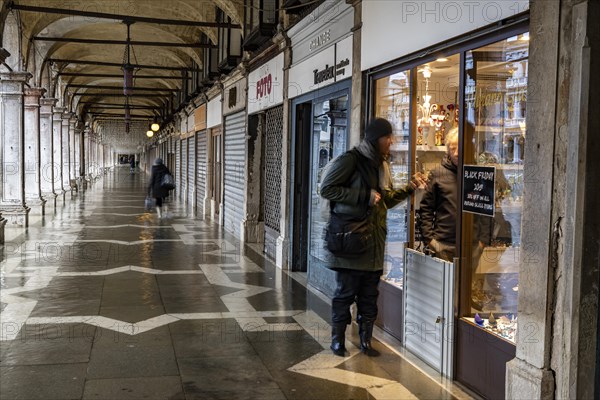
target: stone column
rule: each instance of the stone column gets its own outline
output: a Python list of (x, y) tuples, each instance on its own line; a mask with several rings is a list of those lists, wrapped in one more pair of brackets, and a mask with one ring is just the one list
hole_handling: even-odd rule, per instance
[(56, 103), (57, 99), (51, 98), (42, 98), (40, 101), (40, 175), (41, 192), (43, 197), (55, 205), (56, 194), (53, 185), (55, 170), (55, 165), (53, 161), (53, 118), (52, 120), (53, 107)]
[(81, 149), (80, 151), (81, 143), (81, 136), (82, 132), (80, 128), (75, 124), (74, 131), (74, 144), (73, 148), (74, 158), (74, 162), (73, 179), (75, 179), (79, 187), (81, 186), (80, 176), (81, 160)]
[(104, 155), (105, 144), (100, 143), (98, 147), (98, 160), (99, 170), (101, 170), (103, 175), (105, 170)]
[(25, 88), (25, 109), (24, 118), (25, 140), (25, 189), (26, 203), (31, 207), (36, 207), (41, 211), (41, 215), (45, 215), (45, 208), (46, 200), (43, 198), (41, 188), (41, 158), (40, 135), (40, 97), (45, 93), (45, 89), (41, 88)]
[(275, 262), (276, 266), (283, 269), (291, 269), (288, 262), (290, 249), (290, 226), (289, 221), (291, 213), (289, 209), (291, 188), (290, 186), (293, 169), (293, 165), (290, 161), (292, 158), (292, 150), (291, 146), (292, 140), (291, 109), (291, 102), (288, 101), (289, 95), (288, 91), (289, 81), (289, 69), (292, 63), (291, 41), (286, 35), (280, 39), (285, 43), (284, 54), (284, 59), (283, 96), (284, 100), (283, 105), (283, 126), (282, 149), (281, 204), (280, 235), (277, 239), (276, 245)]
[(75, 138), (77, 134), (76, 129), (76, 125), (77, 119), (73, 112), (69, 121), (69, 152), (70, 172), (69, 177), (70, 175), (70, 180), (75, 180), (77, 176), (77, 170), (79, 166), (76, 160), (76, 155), (77, 153), (75, 143), (76, 139)]
[(84, 131), (84, 157), (85, 163), (83, 167), (84, 171), (84, 178), (88, 181), (91, 169), (91, 128), (87, 127)]
[(531, 0), (530, 5), (531, 23), (530, 27), (529, 76), (527, 106), (527, 133), (525, 145), (525, 191), (522, 227), (522, 250), (520, 262), (517, 345), (516, 357), (507, 364), (506, 398), (531, 399), (599, 399), (598, 375), (598, 318), (600, 274), (600, 211), (598, 207), (600, 168), (596, 158), (600, 152), (600, 115), (595, 108), (595, 101), (600, 93), (600, 76), (595, 73), (600, 57), (600, 30), (598, 26), (600, 3), (592, 0), (577, 2), (554, 2)]
[(359, 143), (361, 139), (361, 135), (364, 130), (365, 120), (363, 101), (366, 97), (365, 86), (363, 83), (363, 74), (361, 68), (361, 38), (362, 16), (362, 0), (346, 0), (346, 4), (351, 4), (354, 8), (353, 46), (352, 79), (352, 86), (350, 122), (350, 131), (349, 141), (351, 146)]
[(63, 173), (63, 180), (62, 184), (65, 191), (71, 191), (70, 180), (71, 161), (70, 158), (70, 123), (71, 113), (66, 112), (62, 116), (62, 151)]
[(264, 243), (264, 221), (260, 220), (262, 212), (261, 208), (262, 186), (262, 139), (264, 136), (266, 114), (262, 111), (258, 116), (257, 129), (248, 129), (246, 161), (245, 175), (246, 183), (246, 200), (244, 203), (244, 218), (241, 223), (241, 241), (248, 243)]
[(10, 225), (27, 227), (30, 208), (26, 206), (25, 195), (25, 185), (24, 112), (24, 84), (31, 78), (31, 74), (27, 72), (2, 72), (0, 76), (1, 98), (0, 105), (1, 109), (0, 130), (0, 210)]
[(53, 112), (53, 164), (54, 168), (53, 183), (54, 192), (58, 195), (64, 195), (66, 191), (63, 187), (63, 157), (62, 124), (62, 115), (65, 111), (65, 107), (54, 107)]
[[(2, 217), (2, 213), (0, 209), (0, 244), (4, 244), (5, 242), (5, 226), (7, 222), (7, 220), (6, 219)], [(2, 48), (0, 48), (0, 62), (2, 63), (10, 56), (9, 52)], [(3, 159), (2, 151), (0, 150), (0, 165), (2, 165), (1, 163)], [(1, 176), (3, 181), (3, 178), (2, 173), (3, 169), (1, 169), (0, 172), (0, 178)], [(0, 132), (0, 136), (2, 134), (1, 130)]]
[(79, 158), (80, 166), (78, 173), (82, 183), (85, 181), (85, 176), (86, 170), (85, 166), (87, 161), (88, 156), (85, 151), (86, 145), (86, 139), (87, 133), (90, 129), (88, 127), (84, 127), (80, 133), (79, 142), (79, 150), (80, 154)]

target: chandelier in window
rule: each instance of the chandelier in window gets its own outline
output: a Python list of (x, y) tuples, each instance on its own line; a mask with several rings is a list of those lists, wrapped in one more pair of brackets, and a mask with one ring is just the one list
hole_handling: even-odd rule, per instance
[(419, 134), (417, 138), (417, 144), (430, 146), (441, 145), (443, 140), (443, 122), (448, 120), (450, 113), (445, 110), (443, 105), (439, 105), (435, 103), (430, 103), (432, 97), (429, 93), (429, 80), (431, 77), (431, 70), (427, 66), (420, 71), (425, 79), (425, 93), (422, 104), (417, 104), (418, 108), (417, 129)]

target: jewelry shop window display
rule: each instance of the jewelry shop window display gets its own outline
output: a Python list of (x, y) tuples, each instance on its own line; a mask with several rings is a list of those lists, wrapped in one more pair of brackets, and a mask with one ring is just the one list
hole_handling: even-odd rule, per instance
[[(390, 153), (390, 160), (394, 187), (401, 187), (409, 182), (410, 176), (417, 172), (428, 176), (440, 163), (447, 151), (444, 141), (447, 132), (458, 125), (458, 97), (460, 62), (460, 56), (458, 54), (448, 57), (442, 57), (409, 70), (397, 72), (385, 77), (375, 80), (375, 116), (389, 119), (394, 129), (393, 142)], [(383, 280), (402, 289), (404, 265), (404, 249), (407, 245), (419, 251), (423, 251), (425, 247), (421, 237), (419, 219), (419, 206), (424, 190), (417, 190), (413, 196), (413, 218), (411, 218), (411, 201), (403, 202), (388, 212), (388, 233)]]
[[(481, 167), (486, 171), (494, 171), (493, 185), (483, 202), (487, 202), (488, 212), (462, 212), (462, 255), (464, 262), (461, 289), (461, 314), (463, 320), (514, 344), (517, 325), (518, 276), (522, 211), (524, 152), (524, 143), (526, 135), (525, 115), (527, 98), (528, 34), (524, 33), (478, 49), (466, 52), (464, 144), (463, 154), (465, 170)], [(466, 183), (461, 201), (465, 204)]]

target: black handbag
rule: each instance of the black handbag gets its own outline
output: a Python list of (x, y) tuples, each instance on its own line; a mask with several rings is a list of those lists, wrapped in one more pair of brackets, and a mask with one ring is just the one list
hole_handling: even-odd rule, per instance
[[(330, 217), (326, 228), (325, 239), (327, 249), (336, 257), (353, 259), (354, 258), (359, 258), (372, 250), (374, 245), (373, 234), (373, 224), (370, 218), (370, 210), (368, 210), (362, 218), (358, 217), (334, 212), (335, 202), (330, 202)], [(370, 186), (363, 170), (360, 166), (360, 160), (357, 160), (357, 169), (362, 179), (370, 192)], [(360, 157), (357, 153), (356, 157)]]
[(161, 183), (161, 187), (167, 190), (171, 190), (175, 189), (175, 184), (173, 176), (169, 173), (165, 173), (162, 178)]

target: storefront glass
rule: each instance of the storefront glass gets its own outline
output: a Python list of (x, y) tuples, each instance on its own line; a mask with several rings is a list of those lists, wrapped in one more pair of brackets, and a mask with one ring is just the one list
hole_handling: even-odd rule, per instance
[[(375, 116), (389, 120), (393, 127), (393, 142), (390, 153), (390, 160), (393, 183), (394, 187), (402, 187), (408, 183), (410, 174), (410, 92), (411, 88), (410, 77), (410, 71), (403, 71), (375, 81), (376, 96), (375, 101)], [(383, 279), (387, 282), (401, 288), (403, 281), (404, 259), (404, 249), (409, 240), (408, 222), (409, 210), (409, 202), (405, 201), (388, 211), (388, 231)]]
[(526, 133), (525, 119), (527, 95), (528, 48), (528, 34), (522, 34), (466, 53), (464, 144), (463, 156), (465, 165), (481, 166), (495, 172), (489, 214), (463, 212), (463, 224), (462, 253), (467, 273), (463, 273), (462, 314), (465, 320), (507, 340), (514, 343), (517, 321), (518, 279), (523, 188), (524, 144)]
[(347, 124), (348, 118), (347, 110), (348, 102), (348, 95), (338, 97), (314, 103), (313, 112), (312, 147), (311, 161), (312, 165), (310, 219), (309, 228), (310, 226), (309, 262), (318, 261), (323, 261), (323, 231), (329, 217), (328, 203), (320, 194), (320, 187), (325, 168), (330, 161), (347, 150), (348, 144)]

